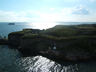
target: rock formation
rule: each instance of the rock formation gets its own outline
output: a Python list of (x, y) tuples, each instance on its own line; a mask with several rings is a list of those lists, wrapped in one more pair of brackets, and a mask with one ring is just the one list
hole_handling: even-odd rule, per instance
[[(70, 25), (69, 27), (65, 27), (61, 29), (61, 27), (56, 27), (52, 29), (53, 28), (46, 30), (29, 29), (25, 29), (22, 31), (11, 33), (8, 35), (8, 40), (10, 45), (17, 46), (17, 48), (24, 54), (22, 55), (29, 56), (36, 55), (40, 54), (47, 57), (60, 60), (75, 61), (82, 61), (86, 60), (95, 59), (96, 57), (96, 40), (95, 31), (96, 31), (94, 26), (90, 27), (86, 26), (82, 27), (84, 26), (77, 27), (79, 26), (73, 26), (70, 28)], [(70, 32), (70, 29), (72, 29), (73, 30), (71, 34)], [(53, 48), (55, 44), (56, 48), (56, 49)], [(63, 33), (57, 32), (61, 30), (61, 31)], [(78, 33), (78, 32), (80, 32), (79, 36)], [(59, 35), (60, 33), (60, 37)], [(75, 27), (77, 28), (74, 28)], [(63, 30), (65, 31), (62, 31)], [(75, 31), (76, 30), (78, 31)], [(56, 35), (58, 36), (55, 36)]]

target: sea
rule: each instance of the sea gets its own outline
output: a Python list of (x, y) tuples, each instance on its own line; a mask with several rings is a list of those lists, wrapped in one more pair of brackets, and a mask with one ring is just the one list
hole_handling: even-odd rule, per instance
[[(47, 58), (39, 55), (37, 56), (23, 57), (21, 53), (16, 49), (13, 46), (13, 48), (7, 45), (0, 45), (0, 72), (96, 72), (96, 63), (95, 61), (85, 62), (64, 62), (66, 61), (58, 62), (54, 61)], [(50, 23), (35, 23), (19, 22), (15, 22), (15, 24), (13, 25), (9, 25), (9, 22), (0, 22), (0, 37), (2, 37), (2, 38), (6, 36), (7, 38), (9, 33), (19, 31), (26, 28), (41, 29), (45, 29), (50, 28), (56, 25), (70, 25), (85, 24), (95, 24), (95, 22), (81, 22), (83, 23), (79, 22), (66, 22)]]

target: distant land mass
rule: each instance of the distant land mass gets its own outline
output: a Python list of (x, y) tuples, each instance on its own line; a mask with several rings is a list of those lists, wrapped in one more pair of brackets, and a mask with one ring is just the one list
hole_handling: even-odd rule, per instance
[(8, 36), (8, 44), (12, 46), (17, 46), (17, 49), (25, 56), (30, 56), (37, 55), (39, 54), (52, 59), (58, 60), (73, 61), (82, 61), (95, 60), (96, 58), (96, 24), (81, 24), (79, 25), (56, 25), (55, 27), (44, 30), (34, 29), (23, 29), (22, 31), (14, 32), (10, 33)]

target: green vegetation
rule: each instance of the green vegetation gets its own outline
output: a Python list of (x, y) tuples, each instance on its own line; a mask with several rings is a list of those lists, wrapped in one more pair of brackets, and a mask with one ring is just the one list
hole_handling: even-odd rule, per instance
[(25, 32), (23, 31), (16, 31), (18, 32), (13, 32), (9, 34), (13, 35), (20, 34), (18, 35), (22, 34), (25, 34)]
[(43, 35), (37, 34), (33, 34), (29, 33), (31, 34), (26, 34), (23, 36), (21, 37), (24, 39), (39, 38), (44, 38), (56, 40), (60, 40), (71, 39), (83, 39), (96, 38), (96, 36), (85, 36), (87, 35), (83, 36), (76, 36), (64, 37), (58, 37), (50, 35)]
[(42, 34), (53, 35), (53, 36), (62, 37), (66, 37), (77, 36), (81, 36), (86, 35), (87, 36), (92, 35), (96, 35), (95, 33), (96, 31), (96, 27), (94, 25), (90, 26), (91, 25), (87, 26), (89, 25), (76, 25), (66, 26), (62, 25), (58, 25), (54, 27), (46, 30), (42, 32)]
[(26, 34), (23, 36), (21, 37), (24, 39), (25, 39), (28, 38), (26, 39), (36, 38), (40, 36), (37, 34), (33, 34), (29, 33), (31, 34)]
[(45, 30), (41, 30), (40, 33), (34, 33), (33, 34), (32, 29), (25, 29), (22, 31), (14, 32), (10, 34), (14, 34), (23, 35), (22, 38), (45, 38), (49, 39), (58, 40), (73, 39), (77, 39), (80, 38), (78, 39), (82, 38), (80, 39), (85, 38), (96, 38), (96, 34), (95, 31), (96, 33), (96, 28), (95, 24), (90, 25), (86, 24), (88, 25), (84, 24), (82, 25), (58, 25), (52, 28)]
[[(92, 25), (87, 25), (83, 24), (85, 25), (72, 25), (70, 26), (58, 25), (52, 28), (45, 30), (41, 31), (40, 34), (31, 34), (33, 33), (26, 34), (21, 38), (26, 39), (31, 39), (40, 38), (44, 39), (51, 40), (63, 43), (65, 43), (65, 46), (62, 47), (57, 50), (64, 50), (66, 53), (68, 49), (69, 52), (70, 51), (74, 51), (74, 49), (79, 51), (80, 49), (81, 51), (83, 47), (83, 50), (92, 52), (92, 51), (96, 50), (95, 47), (95, 41), (92, 41), (96, 39), (96, 33), (95, 35), (96, 30), (96, 26)], [(68, 43), (71, 45), (66, 45), (66, 43)]]
[[(27, 54), (31, 54), (35, 52), (39, 52), (42, 51), (46, 53), (49, 49), (49, 48), (53, 48), (55, 43), (56, 46), (56, 50), (57, 52), (56, 57), (58, 53), (59, 56), (62, 56), (62, 58), (66, 57), (67, 55), (70, 61), (70, 58), (73, 58), (74, 61), (74, 57), (78, 59), (80, 58), (83, 59), (83, 58), (86, 59), (89, 57), (94, 56), (96, 56), (96, 26), (95, 24), (89, 25), (82, 24), (84, 25), (82, 25), (68, 25), (70, 26), (66, 25), (67, 26), (63, 25), (58, 25), (52, 28), (44, 30), (32, 29), (25, 29), (22, 31), (14, 32), (9, 34), (8, 38), (8, 42), (12, 45), (19, 46), (21, 47), (21, 51), (27, 52), (25, 53)], [(53, 54), (52, 55), (54, 54), (55, 56), (53, 49), (51, 49), (51, 54), (53, 50)], [(59, 52), (61, 54), (59, 55), (58, 52)]]

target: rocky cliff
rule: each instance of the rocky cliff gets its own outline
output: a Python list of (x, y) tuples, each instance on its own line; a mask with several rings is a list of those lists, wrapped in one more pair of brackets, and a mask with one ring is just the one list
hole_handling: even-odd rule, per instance
[[(83, 31), (82, 30), (81, 35), (75, 34), (72, 35), (72, 33), (69, 34), (69, 33), (66, 35), (71, 35), (67, 37), (66, 38), (65, 33), (64, 35), (62, 34), (66, 32), (66, 31), (64, 28), (65, 32), (63, 31), (63, 33), (61, 34), (60, 34), (59, 38), (58, 36), (53, 36), (56, 35), (59, 35), (59, 34), (60, 33), (56, 34), (57, 32), (55, 31), (54, 31), (55, 29), (51, 29), (52, 30), (50, 33), (50, 30), (42, 31), (39, 31), (39, 33), (35, 32), (35, 33), (29, 30), (26, 31), (26, 30), (18, 32), (10, 33), (8, 37), (9, 43), (11, 45), (17, 46), (18, 48), (23, 54), (24, 55), (28, 56), (40, 54), (47, 57), (55, 59), (71, 61), (77, 61), (82, 60), (82, 61), (86, 60), (95, 59), (96, 57), (96, 37), (93, 31), (95, 31), (95, 28), (87, 28), (87, 31), (85, 30), (85, 35)], [(67, 31), (68, 33), (70, 31), (68, 27)], [(56, 32), (54, 34), (54, 35), (52, 35), (53, 32)], [(90, 31), (92, 32), (89, 32), (89, 36), (88, 34), (88, 31)], [(60, 31), (60, 29), (63, 30), (60, 28), (59, 27), (59, 31)], [(30, 31), (31, 32), (27, 32), (29, 31)], [(84, 29), (84, 27), (82, 28)], [(86, 26), (85, 28), (86, 29)], [(87, 33), (87, 36), (86, 34)]]
[[(22, 39), (21, 42), (20, 47), (21, 45), (21, 51), (25, 54), (29, 54), (30, 55), (36, 53), (41, 54), (45, 56), (50, 57), (50, 55), (54, 57), (53, 58), (64, 60), (76, 61), (77, 60), (88, 60), (93, 57), (95, 57), (96, 53), (96, 47), (95, 49), (96, 45), (96, 38), (92, 37), (94, 38), (87, 37), (89, 38), (85, 38), (83, 37), (79, 39), (78, 38), (68, 39), (54, 40), (49, 38), (41, 37), (33, 37), (32, 39), (28, 38)], [(57, 49), (54, 49), (54, 45), (56, 48)], [(25, 53), (24, 52), (25, 50)]]
[(17, 33), (11, 33), (8, 35), (8, 39), (9, 45), (16, 46), (16, 47), (20, 46), (21, 38), (21, 37), (25, 34), (21, 33), (15, 32)]

